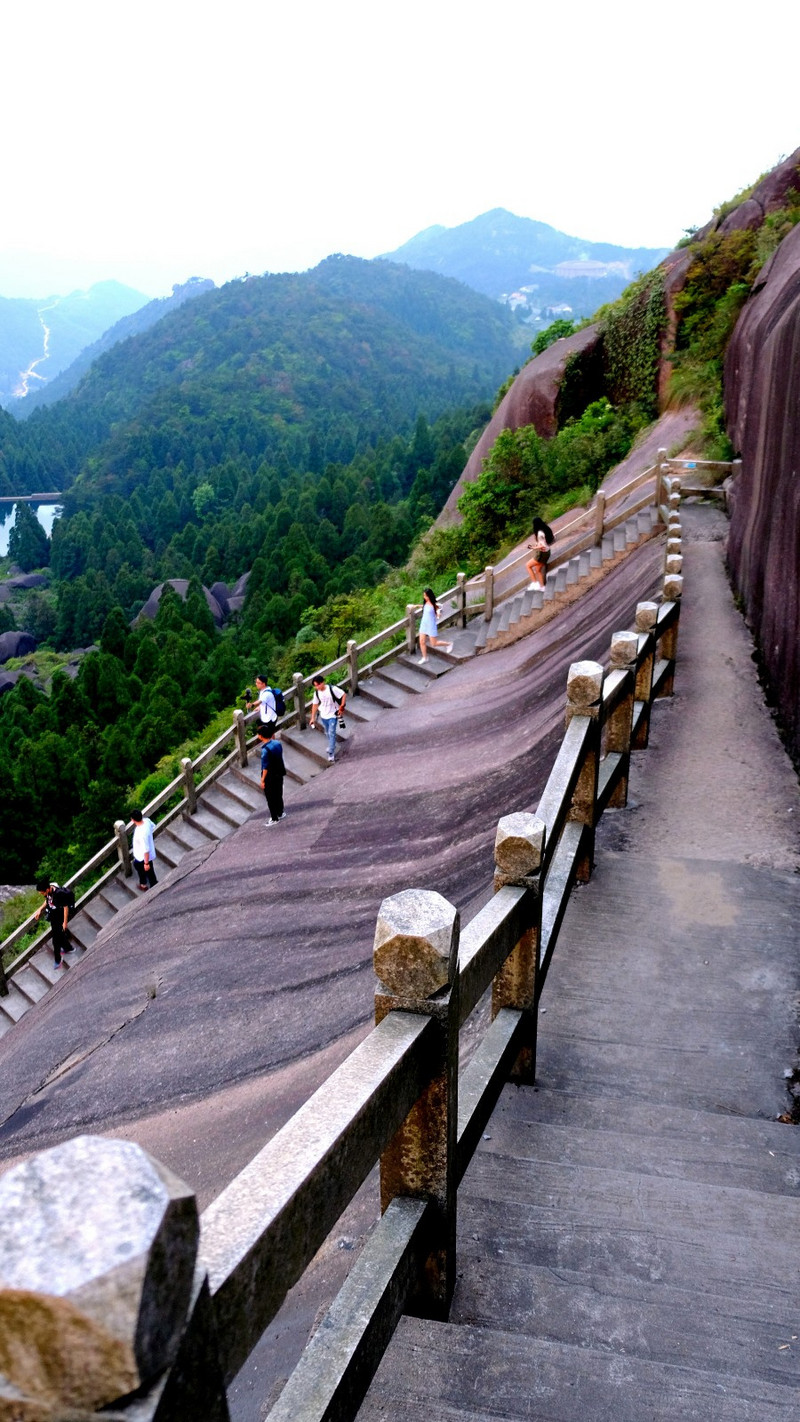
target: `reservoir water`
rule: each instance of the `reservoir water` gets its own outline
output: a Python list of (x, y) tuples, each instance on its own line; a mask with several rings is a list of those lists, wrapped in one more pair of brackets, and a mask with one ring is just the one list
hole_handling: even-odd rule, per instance
[[(0, 557), (7, 556), (9, 536), (16, 514), (16, 506), (12, 504), (0, 504)], [(31, 505), (35, 512), (39, 522), (48, 536), (50, 536), (54, 520), (61, 513), (61, 505), (49, 504)]]

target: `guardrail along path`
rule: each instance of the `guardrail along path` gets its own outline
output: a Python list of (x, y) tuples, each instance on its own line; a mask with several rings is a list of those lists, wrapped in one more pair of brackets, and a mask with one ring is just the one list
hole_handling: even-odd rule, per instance
[(679, 1422), (797, 1422), (800, 1379), (800, 1316), (797, 1299), (797, 1242), (800, 1225), (800, 1143), (797, 1128), (776, 1119), (791, 1108), (785, 1078), (797, 1064), (797, 843), (798, 788), (757, 688), (747, 637), (730, 600), (719, 542), (705, 542), (701, 516), (719, 538), (713, 513), (684, 508), (686, 585), (675, 701), (655, 703), (648, 756), (633, 772), (630, 808), (600, 822), (595, 871), (570, 904), (540, 1006), (536, 1086), (506, 1086), (459, 1189), (458, 1275), (448, 1323), (403, 1317), (359, 1415), (361, 1422), (456, 1422), (515, 1417), (545, 1422)]

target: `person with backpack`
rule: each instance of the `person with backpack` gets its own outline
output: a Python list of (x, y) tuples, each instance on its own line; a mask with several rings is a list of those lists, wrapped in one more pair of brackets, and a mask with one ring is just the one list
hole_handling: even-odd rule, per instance
[(275, 732), (267, 727), (258, 726), (257, 737), (260, 744), (261, 764), (261, 786), (264, 792), (270, 816), (266, 826), (271, 827), (285, 818), (283, 794), (283, 785), (286, 772), (281, 744)]
[(318, 673), (312, 679), (314, 689), (311, 708), (310, 727), (314, 730), (318, 714), (326, 733), (328, 746), (328, 762), (333, 764), (335, 757), (337, 723), (341, 717), (346, 703), (346, 695), (340, 687), (328, 685), (324, 676)]
[(148, 818), (143, 818), (142, 812), (138, 810), (131, 813), (134, 826), (132, 844), (132, 856), (139, 880), (139, 889), (144, 891), (158, 883), (153, 862), (157, 858), (154, 842), (154, 823)]
[(546, 584), (546, 568), (551, 556), (551, 545), (556, 541), (552, 530), (541, 518), (535, 517), (533, 526), (534, 540), (533, 544), (527, 544), (533, 553), (532, 559), (526, 562), (526, 568), (531, 579), (529, 587), (532, 590), (538, 587), (544, 588)]
[(260, 674), (256, 678), (256, 685), (258, 689), (257, 699), (245, 702), (248, 711), (258, 706), (260, 710), (260, 719), (261, 725), (274, 731), (278, 715), (285, 714), (285, 703), (282, 691), (269, 685), (266, 677)]
[(75, 898), (74, 891), (50, 881), (48, 876), (37, 880), (36, 888), (43, 896), (44, 902), (35, 915), (37, 921), (45, 914), (51, 929), (55, 966), (67, 968), (68, 964), (62, 959), (62, 954), (73, 952), (74, 946), (70, 940), (70, 932), (68, 926), (69, 917), (75, 906)]

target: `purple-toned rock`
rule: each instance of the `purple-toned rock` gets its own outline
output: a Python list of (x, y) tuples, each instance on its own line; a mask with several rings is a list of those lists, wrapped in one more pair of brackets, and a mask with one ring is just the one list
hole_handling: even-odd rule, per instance
[(765, 660), (782, 717), (796, 751), (800, 751), (800, 403), (796, 397), (800, 382), (800, 225), (783, 240), (742, 311), (727, 350), (724, 377), (727, 431), (742, 462), (742, 472), (730, 490), (731, 525), (728, 543), (728, 562)]
[(214, 582), (209, 590), (210, 595), (216, 600), (225, 618), (229, 615), (229, 592), (226, 584), (220, 581)]
[(571, 355), (584, 354), (597, 347), (600, 340), (599, 328), (591, 326), (571, 336), (558, 340), (540, 355), (531, 360), (520, 372), (507, 392), (471, 454), (463, 472), (450, 495), (436, 523), (446, 526), (460, 521), (457, 505), (466, 484), (473, 482), (481, 472), (483, 464), (499, 434), (504, 430), (533, 425), (542, 437), (553, 437), (558, 428), (557, 405), (565, 367)]
[(22, 573), (8, 579), (5, 585), (14, 590), (26, 590), (44, 587), (49, 585), (50, 579), (47, 573)]
[(251, 573), (248, 571), (242, 574), (233, 586), (228, 598), (244, 598), (246, 595), (247, 587)]
[(37, 642), (29, 633), (22, 631), (8, 631), (0, 634), (0, 665), (11, 659), (20, 656), (25, 656), (36, 650)]
[(746, 200), (727, 215), (720, 225), (718, 231), (723, 235), (732, 231), (754, 229), (758, 228), (763, 221), (764, 211), (760, 203), (753, 198)]
[(786, 159), (766, 175), (753, 190), (752, 198), (759, 204), (763, 212), (767, 215), (785, 205), (790, 194), (800, 192), (800, 147)]
[[(155, 617), (165, 584), (163, 583), (153, 590), (140, 612), (138, 617), (146, 617), (151, 620)], [(202, 589), (207, 604), (217, 627), (221, 627), (225, 619), (219, 603), (204, 585)], [(186, 600), (190, 581), (183, 579), (169, 579), (169, 583), (183, 600)]]

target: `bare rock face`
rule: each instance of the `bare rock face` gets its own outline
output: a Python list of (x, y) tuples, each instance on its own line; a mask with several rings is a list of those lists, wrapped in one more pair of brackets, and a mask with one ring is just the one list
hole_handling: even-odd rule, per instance
[(474, 481), (480, 474), (483, 464), (499, 434), (506, 429), (515, 429), (532, 424), (541, 436), (550, 438), (558, 431), (557, 406), (565, 367), (570, 356), (589, 352), (597, 346), (601, 338), (597, 327), (590, 326), (572, 336), (558, 340), (540, 355), (533, 359), (520, 371), (476, 445), (437, 522), (445, 526), (461, 521), (457, 506), (465, 485)]
[[(730, 490), (731, 523), (728, 547), (729, 565), (766, 663), (782, 716), (796, 751), (800, 753), (800, 402), (796, 396), (800, 385), (800, 225), (787, 236), (761, 274), (735, 328), (726, 355), (724, 379), (727, 431), (742, 461), (742, 472)], [(779, 206), (771, 181), (786, 168), (785, 163), (758, 187), (770, 184), (765, 200)]]
[(0, 665), (14, 657), (25, 656), (36, 650), (37, 642), (28, 632), (8, 631), (0, 634)]
[[(155, 617), (165, 584), (160, 584), (152, 592), (138, 616), (151, 619)], [(225, 620), (223, 610), (218, 601), (204, 585), (202, 589), (207, 604), (217, 627), (221, 627)], [(184, 579), (170, 579), (169, 582), (184, 602), (188, 594), (189, 581)]]
[(150, 1381), (172, 1361), (186, 1316), (192, 1285), (199, 1229), (195, 1197), (185, 1185), (134, 1143), (83, 1136), (41, 1153), (10, 1170), (0, 1181), (0, 1418), (61, 1419), (79, 1409), (94, 1410)]

